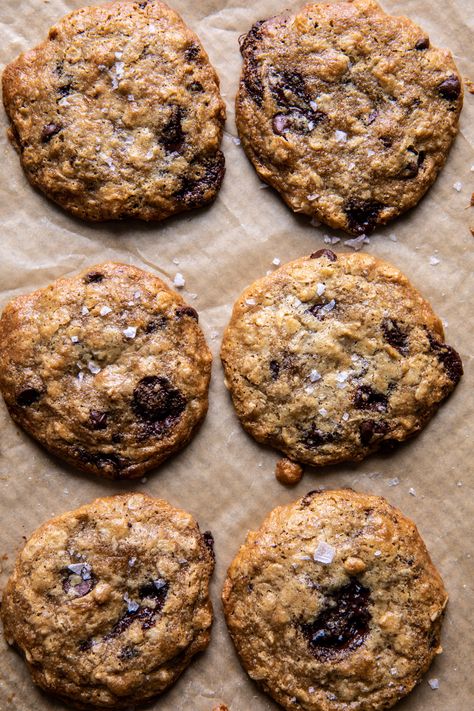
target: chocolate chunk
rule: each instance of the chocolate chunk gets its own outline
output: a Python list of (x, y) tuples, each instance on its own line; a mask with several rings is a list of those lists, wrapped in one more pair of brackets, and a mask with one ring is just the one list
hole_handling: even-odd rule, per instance
[(117, 444), (121, 443), (123, 440), (123, 435), (120, 433), (114, 433), (111, 438), (112, 443)]
[(360, 423), (359, 428), (360, 440), (363, 446), (367, 446), (375, 439), (385, 434), (388, 430), (388, 423), (382, 420), (377, 421), (373, 420), (365, 420)]
[(148, 376), (141, 379), (135, 388), (133, 393), (132, 408), (137, 415), (144, 420), (151, 422), (163, 421), (169, 418), (173, 420), (179, 417), (186, 407), (186, 401), (179, 389), (173, 387), (167, 377), (159, 376)]
[(84, 277), (84, 282), (87, 283), (98, 283), (103, 281), (104, 277), (103, 273), (97, 272), (91, 272)]
[(311, 99), (307, 92), (304, 78), (299, 72), (293, 71), (281, 71), (283, 72), (272, 71), (269, 76), (270, 91), (275, 101), (279, 107), (290, 109), (296, 107), (307, 109)]
[(186, 60), (191, 61), (195, 60), (199, 55), (200, 53), (200, 48), (197, 44), (193, 43), (185, 49), (185, 52), (184, 52)]
[(215, 561), (214, 538), (212, 532), (208, 530), (208, 531), (203, 532), (202, 536), (205, 544), (207, 547), (210, 553), (213, 560)]
[(315, 489), (310, 491), (302, 498), (301, 502), (301, 506), (305, 507), (309, 506), (309, 505), (314, 497), (315, 496), (323, 492), (325, 490), (320, 488), (319, 489)]
[[(71, 564), (61, 571), (63, 578), (63, 582), (62, 584), (64, 592), (68, 594), (72, 591), (75, 597), (83, 597), (91, 591), (95, 585), (95, 579), (90, 565), (86, 563), (77, 563), (75, 564)], [(74, 585), (72, 581), (76, 577), (81, 577), (81, 582)]]
[(418, 152), (414, 147), (410, 146), (407, 150), (408, 154), (407, 158), (407, 162), (398, 175), (399, 178), (404, 179), (410, 179), (416, 177), (418, 174), (420, 167), (424, 161), (425, 157), (425, 152), (423, 151)]
[(167, 151), (171, 153), (175, 152), (179, 152), (183, 145), (185, 136), (184, 135), (181, 122), (184, 115), (184, 111), (179, 105), (172, 105), (170, 118), (161, 132), (160, 140)]
[(47, 143), (56, 135), (62, 130), (62, 126), (54, 123), (50, 123), (45, 125), (44, 126), (41, 133), (41, 143)]
[(280, 370), (280, 365), (278, 361), (276, 360), (271, 360), (269, 364), (270, 371), (272, 379), (273, 380), (277, 380), (279, 376)]
[(93, 430), (102, 430), (107, 428), (107, 421), (108, 413), (103, 411), (91, 410), (89, 414), (90, 423)]
[(94, 452), (88, 451), (81, 447), (77, 447), (75, 451), (80, 460), (86, 464), (91, 465), (100, 469), (111, 469), (113, 474), (120, 476), (120, 471), (127, 466), (128, 460), (113, 453)]
[(314, 252), (310, 255), (310, 259), (313, 259), (322, 257), (326, 257), (329, 261), (333, 262), (337, 261), (337, 257), (335, 253), (328, 249), (321, 249), (315, 252)]
[(175, 315), (178, 320), (186, 316), (187, 316), (193, 319), (197, 322), (199, 321), (199, 317), (197, 311), (193, 308), (189, 306), (184, 306), (176, 308)]
[(80, 642), (78, 646), (80, 651), (87, 651), (91, 649), (93, 645), (92, 640), (88, 639), (89, 640), (84, 640)]
[(392, 146), (393, 144), (393, 139), (389, 136), (383, 135), (385, 136), (380, 136), (379, 139), (385, 148), (388, 148)]
[(399, 352), (406, 357), (409, 353), (408, 338), (407, 333), (401, 329), (399, 324), (395, 319), (385, 318), (382, 322), (382, 329), (385, 340)]
[(438, 85), (438, 90), (440, 94), (443, 98), (447, 100), (452, 101), (456, 100), (459, 96), (461, 92), (461, 86), (458, 77), (454, 75), (451, 76)]
[(463, 374), (463, 368), (462, 361), (456, 350), (447, 344), (440, 342), (430, 333), (428, 333), (428, 338), (432, 349), (443, 366), (448, 376), (453, 383), (457, 384)]
[(428, 37), (423, 37), (416, 42), (415, 46), (415, 50), (421, 51), (424, 50), (428, 49), (430, 45), (430, 42)]
[(164, 579), (160, 578), (159, 579), (153, 580), (141, 586), (138, 592), (140, 599), (153, 599), (155, 602), (155, 611), (161, 611), (167, 596), (169, 588), (168, 584)]
[(148, 322), (147, 326), (145, 328), (145, 333), (151, 333), (165, 328), (168, 320), (166, 316), (160, 315)]
[[(205, 205), (209, 200), (215, 196), (222, 182), (225, 171), (225, 162), (223, 154), (220, 150), (214, 156), (204, 159), (198, 165), (202, 174), (200, 178), (190, 178), (186, 177), (183, 179), (181, 188), (175, 193), (175, 197), (183, 201), (188, 208), (195, 208)], [(190, 165), (194, 172), (195, 165)]]
[(258, 44), (262, 37), (260, 29), (264, 21), (259, 21), (253, 25), (250, 31), (239, 39), (240, 49), (245, 62), (244, 80), (243, 81), (245, 88), (252, 99), (258, 106), (262, 105), (264, 91), (259, 69), (259, 65), (256, 56), (258, 49)]
[(362, 385), (358, 387), (354, 397), (354, 404), (357, 409), (368, 410), (379, 412), (386, 412), (388, 408), (388, 399), (385, 395), (374, 390), (368, 385)]
[(319, 614), (313, 622), (300, 623), (299, 627), (307, 642), (312, 653), (318, 660), (323, 661), (337, 657), (354, 650), (362, 645), (369, 632), (369, 625), (371, 618), (371, 614), (368, 608), (370, 601), (370, 590), (362, 585), (356, 578), (351, 578), (348, 584), (331, 593), (327, 597), (327, 605)]
[(336, 438), (335, 434), (330, 432), (323, 431), (316, 427), (315, 423), (312, 423), (310, 429), (305, 432), (302, 437), (300, 441), (307, 447), (312, 448), (316, 448), (322, 445), (334, 442)]
[(24, 407), (30, 406), (39, 400), (42, 394), (42, 392), (36, 388), (30, 387), (22, 390), (16, 397), (16, 401), (19, 406)]
[(379, 212), (383, 209), (384, 205), (376, 201), (364, 201), (353, 199), (347, 203), (344, 209), (347, 216), (349, 229), (354, 233), (358, 235), (365, 234), (370, 234), (376, 228)]

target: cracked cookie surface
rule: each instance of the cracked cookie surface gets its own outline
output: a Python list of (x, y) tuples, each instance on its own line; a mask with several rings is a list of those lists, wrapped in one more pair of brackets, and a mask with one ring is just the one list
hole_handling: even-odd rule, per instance
[(230, 566), (222, 595), (227, 625), (243, 665), (251, 677), (285, 709), (312, 711), (376, 711), (391, 707), (417, 684), (440, 649), (441, 623), (448, 595), (414, 524), (381, 497), (359, 494), (350, 490), (314, 491), (294, 503), (273, 510), (258, 530), (250, 533)]
[(42, 688), (74, 703), (75, 707), (126, 708), (160, 693), (176, 680), (196, 653), (204, 649), (209, 642), (212, 613), (208, 587), (214, 564), (208, 545), (191, 515), (158, 499), (135, 492), (100, 499), (48, 521), (34, 532), (17, 558), (15, 569), (6, 586), (1, 611), (6, 639), (24, 654), (34, 682)]
[(461, 360), (456, 351), (445, 343), (442, 325), (430, 306), (402, 273), (388, 263), (363, 253), (338, 254), (324, 248), (310, 256), (287, 264), (247, 288), (237, 301), (223, 340), (221, 352), (227, 386), (230, 391), (237, 414), (246, 430), (258, 441), (274, 446), (293, 460), (317, 466), (349, 460), (360, 460), (380, 447), (402, 441), (420, 430), (431, 418), (440, 404), (454, 388), (463, 373)]
[(432, 46), (425, 32), (408, 18), (387, 16), (374, 0), (356, 0), (331, 4), (309, 4), (296, 14), (284, 14), (256, 23), (241, 40), (243, 66), (236, 106), (236, 121), (243, 147), (261, 178), (275, 188), (294, 211), (311, 215), (334, 228), (339, 228), (354, 234), (367, 234), (417, 203), (435, 179), (445, 160), (457, 130), (463, 95), (461, 80), (450, 51)]
[(66, 16), (50, 29), (47, 40), (8, 65), (3, 73), (3, 93), (5, 108), (11, 123), (10, 138), (19, 152), (22, 165), (30, 182), (75, 216), (90, 220), (102, 220), (132, 217), (148, 220), (159, 220), (176, 213), (205, 205), (215, 198), (224, 176), (224, 157), (219, 149), (225, 117), (225, 108), (219, 92), (219, 80), (197, 36), (189, 30), (176, 12), (157, 0), (139, 1), (123, 0), (94, 7), (82, 8)]
[(74, 277), (60, 279), (45, 288), (17, 298), (7, 304), (0, 320), (0, 388), (12, 418), (47, 449), (82, 470), (109, 478), (132, 478), (140, 476), (186, 444), (206, 414), (212, 358), (199, 325), (197, 312), (157, 277), (133, 266), (108, 262), (90, 267)]

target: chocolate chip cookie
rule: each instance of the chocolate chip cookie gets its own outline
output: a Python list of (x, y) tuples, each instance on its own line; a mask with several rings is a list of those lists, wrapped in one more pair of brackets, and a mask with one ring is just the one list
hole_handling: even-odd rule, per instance
[(285, 709), (311, 711), (376, 711), (389, 708), (412, 689), (429, 667), (435, 655), (441, 652), (440, 632), (447, 595), (440, 577), (414, 524), (382, 498), (345, 490), (321, 492), (314, 491), (292, 504), (274, 509), (256, 532), (251, 532), (229, 569), (222, 596), (228, 627), (245, 670)]
[(211, 364), (211, 355), (199, 326), (197, 312), (157, 277), (132, 266), (108, 262), (92, 267), (73, 277), (60, 279), (45, 288), (17, 298), (7, 305), (0, 320), (0, 389), (13, 419), (48, 450), (85, 471), (109, 478), (132, 478), (140, 476), (186, 444), (206, 414)]
[(454, 349), (445, 343), (442, 325), (428, 303), (401, 272), (388, 263), (364, 253), (338, 254), (324, 248), (308, 257), (289, 263), (247, 288), (236, 303), (224, 337), (221, 353), (226, 379), (238, 415), (245, 429), (257, 440), (274, 446), (293, 460), (318, 466), (349, 460), (359, 461), (381, 446), (400, 442), (419, 431), (429, 420), (460, 379), (463, 371), (460, 357)]
[(205, 540), (192, 516), (162, 500), (134, 493), (100, 499), (50, 520), (34, 532), (19, 555), (4, 593), (1, 614), (7, 641), (17, 647), (24, 656), (35, 684), (83, 709), (85, 704), (100, 708), (123, 709), (160, 693), (176, 680), (196, 653), (208, 646), (213, 611), (207, 592), (214, 562)]
[(463, 96), (461, 80), (450, 51), (433, 47), (426, 33), (408, 18), (387, 16), (374, 0), (350, 0), (346, 2), (308, 4), (295, 14), (287, 13), (256, 23), (241, 40), (243, 67), (236, 105), (236, 120), (243, 147), (261, 178), (275, 188), (294, 211), (311, 215), (331, 226), (355, 234), (367, 234), (417, 203), (436, 178), (444, 162), (457, 131)]
[(219, 149), (225, 117), (225, 108), (219, 92), (219, 80), (197, 36), (188, 29), (178, 14), (159, 0), (120, 0), (78, 10), (66, 16), (50, 29), (47, 40), (34, 49), (21, 55), (6, 68), (3, 77), (4, 104), (11, 123), (10, 138), (17, 149), (28, 181), (75, 216), (94, 221), (129, 217), (156, 220), (209, 203), (216, 197), (224, 175), (224, 157)]

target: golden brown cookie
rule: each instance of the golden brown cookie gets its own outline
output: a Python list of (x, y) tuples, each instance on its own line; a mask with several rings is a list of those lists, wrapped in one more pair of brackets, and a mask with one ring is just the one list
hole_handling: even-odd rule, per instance
[(226, 379), (238, 415), (245, 429), (257, 440), (280, 449), (292, 460), (319, 466), (348, 460), (359, 461), (381, 446), (402, 441), (419, 431), (431, 418), (440, 404), (454, 388), (463, 373), (461, 359), (454, 349), (445, 344), (442, 325), (428, 303), (401, 272), (388, 263), (363, 253), (340, 254), (324, 249), (304, 258), (289, 263), (251, 285), (238, 299), (224, 337), (221, 353)]
[(457, 130), (463, 96), (461, 80), (450, 51), (432, 46), (426, 33), (409, 19), (387, 15), (374, 0), (350, 0), (346, 2), (308, 4), (294, 14), (289, 12), (257, 23), (241, 41), (243, 67), (236, 107), (236, 121), (242, 145), (260, 177), (276, 189), (293, 211), (311, 215), (332, 227), (356, 234), (368, 234), (379, 224), (383, 224), (416, 204), (434, 181), (444, 163)]
[(120, 0), (95, 6), (82, 8), (66, 16), (50, 29), (47, 40), (31, 51), (22, 54), (6, 67), (3, 77), (3, 95), (5, 108), (11, 123), (10, 138), (19, 152), (22, 165), (30, 182), (75, 216), (90, 220), (102, 220), (132, 217), (148, 220), (159, 220), (176, 213), (205, 205), (215, 198), (224, 176), (224, 157), (219, 149), (225, 117), (225, 108), (219, 92), (219, 80), (197, 36), (188, 29), (178, 14), (159, 0)]
[(228, 627), (244, 668), (285, 709), (311, 711), (375, 711), (389, 708), (412, 689), (426, 671), (440, 648), (441, 623), (448, 595), (414, 524), (382, 498), (345, 490), (312, 492), (292, 504), (274, 509), (258, 530), (249, 534), (230, 567), (223, 591), (223, 602)]
[(132, 478), (140, 476), (186, 444), (206, 414), (212, 358), (199, 325), (197, 312), (157, 277), (132, 266), (109, 262), (91, 267), (75, 276), (57, 280), (47, 287), (15, 299), (7, 305), (0, 320), (0, 389), (13, 420), (49, 450), (84, 471), (110, 478)]
[(19, 555), (4, 593), (1, 614), (6, 640), (17, 647), (24, 656), (35, 684), (83, 709), (85, 704), (99, 708), (122, 709), (160, 693), (176, 680), (196, 653), (204, 649), (209, 643), (213, 612), (207, 590), (214, 565), (211, 550), (191, 515), (160, 500), (136, 492), (100, 499), (50, 520), (34, 532)]

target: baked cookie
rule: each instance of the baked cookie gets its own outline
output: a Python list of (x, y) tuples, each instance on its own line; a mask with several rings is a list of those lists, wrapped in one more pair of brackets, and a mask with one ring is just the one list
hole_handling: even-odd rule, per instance
[(6, 639), (24, 654), (34, 682), (43, 689), (71, 701), (79, 708), (89, 705), (99, 708), (123, 709), (160, 693), (176, 680), (196, 653), (204, 649), (209, 643), (213, 612), (207, 588), (215, 564), (205, 539), (191, 515), (158, 499), (135, 492), (100, 499), (50, 520), (34, 532), (19, 555), (4, 593), (1, 614)]
[(176, 213), (205, 205), (215, 198), (224, 176), (224, 157), (219, 149), (225, 117), (225, 108), (219, 92), (219, 80), (197, 36), (188, 29), (178, 14), (159, 0), (121, 0), (97, 6), (82, 8), (66, 16), (50, 29), (47, 40), (8, 65), (3, 75), (3, 95), (6, 111), (11, 122), (10, 137), (19, 152), (22, 165), (30, 182), (75, 216), (90, 220), (102, 220), (132, 217), (147, 220), (159, 220)]
[(198, 323), (198, 313), (157, 277), (132, 266), (108, 262), (92, 267), (73, 277), (59, 279), (47, 287), (15, 299), (7, 305), (0, 320), (0, 389), (13, 420), (49, 450), (82, 470), (109, 478), (132, 478), (140, 476), (186, 444), (206, 414), (212, 357)]
[(441, 652), (440, 633), (447, 594), (415, 525), (381, 497), (359, 494), (349, 490), (315, 491), (292, 504), (274, 509), (256, 532), (251, 532), (229, 568), (222, 595), (228, 627), (245, 670), (285, 709), (311, 711), (374, 711), (391, 707), (418, 683), (436, 655)]
[(242, 144), (260, 178), (275, 188), (294, 211), (311, 215), (331, 226), (355, 234), (368, 234), (379, 224), (383, 224), (416, 204), (434, 181), (445, 160), (457, 131), (463, 96), (461, 80), (450, 51), (432, 46), (426, 33), (408, 18), (387, 16), (374, 0), (350, 0), (331, 4), (308, 4), (295, 14), (287, 13), (256, 23), (241, 41), (243, 68), (236, 106), (237, 125)]
[(442, 325), (430, 306), (402, 273), (388, 263), (363, 253), (337, 254), (324, 248), (307, 257), (287, 264), (246, 289), (236, 303), (224, 337), (221, 353), (226, 379), (238, 415), (245, 429), (257, 440), (282, 450), (290, 459), (318, 466), (349, 460), (359, 461), (381, 446), (404, 440), (421, 429), (458, 382), (463, 372), (461, 360), (456, 351), (445, 343)]

